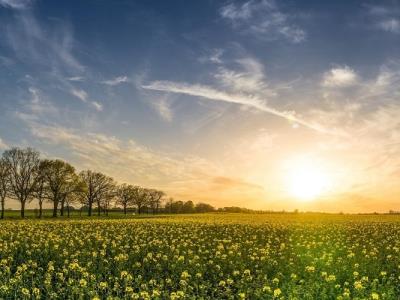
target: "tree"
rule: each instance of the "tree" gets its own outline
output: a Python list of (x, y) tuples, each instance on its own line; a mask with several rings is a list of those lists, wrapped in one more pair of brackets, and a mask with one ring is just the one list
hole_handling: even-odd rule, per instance
[(118, 188), (116, 193), (117, 197), (117, 204), (122, 205), (125, 216), (127, 213), (127, 208), (130, 204), (134, 204), (134, 188), (132, 185), (126, 184), (121, 184)]
[(159, 208), (161, 205), (162, 198), (165, 196), (165, 193), (162, 191), (154, 189), (150, 189), (149, 191), (148, 189), (148, 201), (153, 213), (153, 214), (158, 213)]
[(115, 186), (114, 190), (103, 197), (101, 202), (101, 206), (103, 210), (103, 213), (107, 216), (108, 216), (108, 212), (110, 207), (114, 200), (115, 200), (117, 191)]
[(9, 178), (8, 182), (9, 186), (9, 197), (13, 198), (20, 202), (21, 206), (21, 217), (24, 218), (25, 214), (25, 204), (32, 199), (37, 186), (39, 163), (40, 165), (39, 153), (31, 148), (22, 149), (18, 148), (13, 148), (9, 150), (6, 150), (3, 154), (3, 158), (6, 165), (9, 170)]
[(65, 208), (67, 209), (67, 216), (70, 217), (70, 210), (72, 203), (76, 202), (77, 198), (82, 194), (85, 192), (86, 186), (85, 184), (78, 175), (74, 173), (71, 179), (66, 185), (62, 194), (62, 197), (60, 211), (60, 215), (63, 216)]
[(148, 204), (148, 200), (149, 196), (148, 189), (143, 188), (139, 186), (134, 186), (132, 191), (133, 193), (133, 201), (132, 199), (133, 204), (137, 206), (138, 212), (138, 214), (141, 214), (142, 210), (142, 208)]
[(75, 202), (76, 198), (81, 194), (85, 192), (86, 187), (84, 183), (79, 176), (75, 173), (74, 173), (70, 179), (66, 184), (63, 191), (61, 200), (60, 215), (63, 216), (64, 214), (65, 207), (67, 206), (68, 218), (70, 215), (70, 207), (73, 202)]
[(85, 190), (82, 194), (81, 201), (84, 204), (88, 206), (88, 216), (92, 215), (93, 204), (97, 202), (98, 208), (98, 213), (100, 216), (101, 208), (101, 203), (104, 198), (108, 196), (114, 190), (115, 186), (114, 180), (110, 177), (98, 172), (94, 172), (90, 170), (85, 170), (87, 171), (82, 171), (79, 175), (85, 185)]
[(171, 197), (169, 197), (165, 205), (165, 207), (164, 207), (166, 212), (172, 213), (172, 208), (174, 201), (175, 200)]
[(211, 212), (215, 211), (215, 208), (209, 204), (203, 203), (197, 203), (195, 207), (195, 211), (199, 213)]
[(39, 208), (38, 218), (41, 218), (43, 213), (43, 209), (42, 209), (45, 196), (46, 182), (44, 174), (43, 163), (41, 162), (39, 166), (38, 175), (37, 185), (35, 190), (34, 193), (34, 197), (38, 200)]
[(0, 159), (0, 191), (1, 211), (1, 216), (0, 218), (2, 219), (4, 218), (5, 204), (5, 200), (7, 196), (8, 190), (9, 170), (9, 166), (5, 163), (4, 159)]
[(195, 208), (195, 207), (193, 202), (189, 200), (190, 201), (186, 201), (183, 205), (183, 207), (182, 212), (185, 213), (193, 213)]
[(46, 194), (46, 198), (53, 203), (53, 217), (57, 217), (58, 207), (61, 203), (61, 215), (63, 215), (65, 202), (66, 197), (75, 190), (74, 184), (76, 180), (75, 168), (68, 163), (58, 159), (54, 160), (43, 160), (41, 164), (42, 172), (45, 179), (46, 188), (45, 190)]

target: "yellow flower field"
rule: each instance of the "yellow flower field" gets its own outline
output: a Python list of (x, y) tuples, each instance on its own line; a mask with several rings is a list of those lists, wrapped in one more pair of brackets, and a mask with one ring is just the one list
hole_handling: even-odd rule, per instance
[(400, 217), (392, 216), (369, 216), (278, 214), (206, 214), (135, 219), (27, 220), (4, 221), (0, 223), (0, 298), (5, 299), (220, 299), (397, 299), (400, 295)]

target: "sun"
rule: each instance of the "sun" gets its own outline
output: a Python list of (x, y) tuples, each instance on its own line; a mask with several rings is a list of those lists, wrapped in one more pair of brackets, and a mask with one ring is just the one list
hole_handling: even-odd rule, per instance
[(330, 185), (330, 179), (326, 171), (319, 165), (317, 161), (313, 161), (309, 159), (302, 158), (293, 160), (288, 165), (286, 176), (287, 191), (294, 197), (299, 200), (306, 201), (314, 200), (320, 196), (328, 190)]

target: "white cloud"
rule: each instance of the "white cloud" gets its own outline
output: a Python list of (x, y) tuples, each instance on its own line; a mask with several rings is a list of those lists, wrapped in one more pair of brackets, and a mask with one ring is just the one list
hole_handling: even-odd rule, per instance
[(107, 85), (114, 86), (118, 85), (122, 83), (125, 83), (130, 81), (128, 77), (126, 76), (120, 76), (110, 80), (102, 81), (102, 83)]
[(392, 18), (390, 19), (382, 20), (382, 21), (378, 23), (378, 26), (385, 31), (395, 33), (400, 33), (400, 21), (397, 19)]
[(101, 103), (94, 101), (91, 102), (91, 103), (96, 110), (98, 111), (102, 111), (103, 109), (103, 105)]
[(88, 98), (88, 94), (83, 90), (79, 89), (73, 89), (69, 92), (73, 95), (79, 99), (84, 102), (86, 102)]
[(5, 8), (20, 9), (24, 9), (28, 8), (32, 4), (33, 0), (0, 0), (0, 6), (7, 7)]
[(387, 32), (396, 34), (400, 33), (400, 6), (395, 2), (391, 5), (366, 5), (367, 10), (367, 14), (370, 18), (369, 22), (372, 22), (376, 28)]
[(304, 41), (306, 37), (306, 32), (292, 22), (293, 16), (282, 12), (274, 0), (250, 0), (240, 5), (235, 3), (230, 3), (224, 6), (220, 10), (220, 14), (224, 19), (229, 20), (234, 27), (242, 29), (245, 32), (249, 32), (254, 34), (260, 38), (269, 39), (273, 40), (282, 37), (294, 43), (298, 43)]
[(264, 66), (258, 61), (250, 57), (246, 57), (235, 61), (240, 68), (239, 70), (234, 70), (223, 67), (219, 67), (217, 73), (213, 76), (220, 81), (220, 85), (224, 88), (227, 88), (233, 91), (238, 92), (244, 92), (253, 93), (255, 92), (270, 96), (276, 94), (268, 87), (264, 73)]
[(80, 76), (75, 76), (71, 77), (68, 77), (67, 80), (69, 81), (80, 82), (85, 80), (85, 78)]
[(74, 157), (74, 161), (79, 164), (80, 169), (88, 168), (100, 171), (116, 177), (117, 180), (131, 182), (137, 184), (150, 184), (154, 185), (163, 184), (171, 188), (176, 182), (180, 182), (178, 189), (183, 189), (189, 192), (191, 188), (186, 184), (192, 180), (201, 181), (208, 180), (209, 177), (223, 175), (222, 171), (208, 161), (199, 157), (191, 156), (187, 156), (181, 157), (181, 155), (172, 153), (158, 152), (151, 149), (132, 140), (123, 141), (114, 136), (109, 136), (101, 133), (83, 132), (59, 126), (53, 126), (45, 125), (35, 122), (30, 124), (30, 128), (34, 137), (44, 142), (64, 147)]
[(343, 66), (345, 67), (339, 67), (333, 68), (324, 74), (322, 82), (322, 85), (326, 87), (347, 87), (356, 84), (358, 81), (358, 76), (356, 72), (352, 69), (347, 66)]
[(72, 88), (70, 91), (71, 94), (81, 100), (82, 102), (90, 104), (96, 111), (103, 111), (103, 105), (100, 103), (96, 101), (89, 101), (89, 97), (86, 91), (79, 89)]
[(219, 101), (238, 104), (248, 106), (256, 109), (285, 119), (291, 122), (295, 122), (304, 126), (322, 133), (334, 134), (338, 134), (338, 133), (324, 128), (318, 124), (308, 122), (298, 117), (292, 112), (280, 111), (267, 105), (265, 101), (255, 96), (249, 96), (241, 93), (235, 94), (228, 93), (214, 89), (214, 88), (202, 85), (195, 84), (193, 85), (184, 83), (180, 83), (168, 81), (155, 81), (141, 87), (150, 90), (182, 94), (199, 97), (213, 101)]

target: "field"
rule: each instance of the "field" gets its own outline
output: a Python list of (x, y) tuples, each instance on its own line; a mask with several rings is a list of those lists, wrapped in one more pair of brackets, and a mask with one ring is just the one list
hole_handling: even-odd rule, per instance
[(8, 220), (0, 222), (0, 298), (7, 299), (170, 299), (400, 299), (400, 216), (382, 216), (298, 214), (207, 214), (200, 215), (161, 216), (156, 218), (45, 220)]

